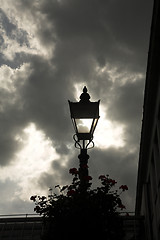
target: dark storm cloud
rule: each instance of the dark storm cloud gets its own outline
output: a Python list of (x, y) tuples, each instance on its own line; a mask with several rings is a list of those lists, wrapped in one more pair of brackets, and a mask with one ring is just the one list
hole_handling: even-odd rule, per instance
[(131, 152), (131, 148), (130, 150), (126, 145), (126, 147), (117, 149), (113, 147), (109, 148), (105, 150), (99, 149), (95, 149), (90, 152), (89, 167), (90, 165), (89, 171), (91, 175), (94, 179), (93, 184), (93, 186), (96, 186), (100, 184), (98, 178), (102, 173), (102, 175), (109, 174), (109, 176), (117, 181), (117, 189), (120, 185), (125, 184), (128, 186), (129, 190), (124, 195), (124, 201), (126, 205), (127, 209), (127, 211), (132, 211), (134, 210), (136, 181), (137, 161), (138, 156), (137, 152)]
[(21, 132), (26, 123), (24, 113), (19, 108), (19, 104), (16, 99), (14, 94), (9, 93), (3, 89), (1, 89), (0, 92), (0, 101), (2, 112), (1, 110), (0, 116), (0, 120), (1, 124), (0, 129), (0, 165), (6, 165), (11, 161), (13, 160), (14, 154), (19, 148), (20, 150), (21, 144), (15, 140), (16, 136), (16, 134)]
[[(148, 42), (146, 38), (148, 35), (148, 27), (150, 23), (148, 16), (151, 12), (150, 8), (150, 4), (142, 0), (140, 4), (134, 1), (107, 1), (101, 0), (99, 1), (95, 0), (79, 1), (70, 0), (59, 3), (56, 1), (43, 1), (40, 7), (42, 13), (46, 14), (48, 20), (53, 23), (53, 28), (56, 32), (57, 39), (64, 43), (71, 41), (73, 48), (69, 48), (77, 51), (74, 52), (83, 54), (87, 51), (93, 55), (100, 65), (105, 65), (106, 61), (115, 62), (120, 65), (124, 63), (134, 69), (144, 69), (144, 61), (146, 61)], [(42, 39), (46, 38), (42, 30)], [(142, 8), (144, 13), (142, 18)]]
[(142, 107), (143, 95), (144, 80), (140, 79), (139, 81), (129, 82), (121, 86), (119, 86), (113, 90), (113, 95), (114, 97), (112, 98), (110, 103), (111, 107), (108, 111), (111, 119), (116, 120), (122, 122), (126, 124), (133, 124), (138, 122), (142, 112), (141, 105)]
[(52, 69), (52, 67), (45, 59), (37, 57), (33, 57), (31, 61), (31, 69), (33, 70), (30, 76), (28, 76), (28, 79), (19, 91), (24, 102), (24, 109), (26, 113), (26, 117), (32, 122), (36, 123), (37, 127), (45, 131), (46, 134), (52, 139), (58, 141), (60, 140), (63, 141), (67, 140), (68, 132), (69, 118), (67, 98), (71, 94), (70, 92), (72, 89), (67, 82), (67, 79), (63, 79), (60, 72), (56, 70)]
[(119, 86), (113, 90), (113, 98), (111, 98), (111, 102), (108, 105), (107, 115), (114, 121), (120, 122), (120, 123), (124, 124), (125, 128), (125, 135), (127, 142), (126, 142), (130, 147), (130, 148), (139, 146), (140, 131), (142, 115), (143, 95), (144, 82), (144, 78), (140, 78), (140, 80), (128, 82), (125, 84), (121, 86)]
[[(105, 150), (99, 149), (95, 149), (90, 152), (90, 158), (89, 162), (91, 166), (91, 171), (96, 171), (96, 175), (104, 174), (108, 174), (113, 177), (120, 178), (116, 180), (122, 179), (121, 180), (121, 181), (126, 182), (128, 182), (128, 178), (126, 178), (126, 174), (125, 176), (126, 170), (129, 174), (133, 175), (133, 172), (135, 175), (136, 165), (136, 154), (126, 147), (122, 148), (117, 148), (111, 147)], [(128, 184), (131, 184), (132, 180), (130, 179)], [(123, 164), (123, 170), (122, 167), (122, 162)]]
[[(37, 24), (37, 33), (43, 45), (51, 45), (56, 41), (56, 60), (60, 55), (60, 48), (63, 55), (66, 64), (72, 61), (72, 65), (81, 56), (89, 55), (94, 58), (102, 67), (107, 61), (121, 65), (126, 65), (135, 71), (135, 69), (139, 71), (144, 70), (144, 62), (146, 61), (148, 45), (148, 41), (147, 41), (150, 22), (149, 16), (151, 15), (151, 3), (142, 0), (138, 5), (136, 1), (120, 1), (92, 0), (83, 1), (75, 0), (61, 1), (51, 0), (49, 1), (40, 1), (37, 5), (32, 1), (27, 1), (27, 5), (25, 1), (18, 1), (17, 7), (20, 11), (32, 16)], [(38, 14), (40, 12), (45, 17), (41, 19)]]

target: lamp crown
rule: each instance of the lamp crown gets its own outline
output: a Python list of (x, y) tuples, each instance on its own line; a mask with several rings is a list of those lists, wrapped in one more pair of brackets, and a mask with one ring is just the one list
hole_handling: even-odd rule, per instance
[(80, 101), (81, 103), (85, 103), (89, 102), (90, 96), (87, 92), (88, 91), (86, 86), (84, 86), (83, 91), (83, 92), (80, 96)]
[(88, 91), (86, 86), (84, 86), (83, 91), (83, 93), (87, 93), (87, 91)]

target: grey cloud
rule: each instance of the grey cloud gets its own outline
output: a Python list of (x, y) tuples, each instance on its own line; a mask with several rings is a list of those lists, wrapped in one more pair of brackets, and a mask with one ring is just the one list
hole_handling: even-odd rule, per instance
[[(148, 48), (148, 41), (146, 41), (148, 38), (150, 23), (151, 25), (152, 3), (150, 2), (146, 2), (145, 0), (141, 0), (143, 1), (137, 3), (136, 1), (120, 1), (122, 2), (116, 1), (111, 1), (112, 9), (114, 9), (114, 17), (113, 18), (112, 11), (109, 12), (109, 19), (112, 23), (112, 28), (116, 38), (119, 42), (120, 45), (125, 48), (132, 51), (132, 54), (130, 55), (130, 59), (129, 59), (135, 70), (135, 64), (138, 70), (138, 66), (140, 71), (142, 71), (142, 65), (144, 71), (144, 63), (146, 63), (146, 60)], [(124, 58), (126, 57), (124, 54)], [(122, 57), (122, 61), (124, 60)], [(117, 6), (118, 3), (118, 8)], [(142, 13), (143, 10), (143, 15)]]
[[(105, 150), (96, 149), (91, 152), (90, 154), (90, 158), (89, 163), (90, 167), (89, 169), (90, 173), (94, 178), (96, 180), (100, 174), (109, 174), (109, 176), (117, 181), (117, 187), (118, 187), (123, 184), (127, 185), (129, 189), (130, 190), (125, 193), (124, 192), (123, 198), (126, 205), (127, 211), (134, 211), (135, 197), (136, 180), (137, 164), (137, 160), (138, 156), (137, 152), (130, 152), (131, 148), (130, 150), (128, 147), (120, 148), (118, 149), (114, 148), (110, 148)], [(127, 201), (127, 198), (131, 199), (129, 200), (131, 201)]]
[(16, 68), (20, 66), (21, 64), (27, 60), (27, 55), (23, 52), (17, 52), (18, 49), (15, 49), (15, 51), (12, 57), (14, 59), (8, 59), (4, 52), (4, 51), (8, 46), (8, 42), (6, 42), (6, 36), (9, 40), (13, 41), (14, 40), (18, 43), (20, 47), (24, 46), (29, 47), (30, 45), (28, 40), (28, 36), (27, 32), (22, 29), (18, 28), (16, 24), (13, 24), (9, 18), (7, 16), (4, 11), (0, 8), (0, 13), (1, 29), (0, 42), (1, 46), (0, 61), (0, 66), (5, 64), (11, 67), (12, 68)]
[[(25, 45), (29, 46), (28, 36), (27, 32), (20, 28), (18, 28), (16, 24), (11, 22), (11, 21), (7, 16), (4, 11), (0, 8), (0, 12), (1, 26), (2, 30), (6, 33), (6, 36), (13, 40), (15, 40), (21, 45), (25, 44)], [(3, 40), (2, 42), (5, 43), (3, 37), (2, 38), (2, 34), (1, 37)]]
[[(144, 83), (144, 79), (140, 79), (140, 80), (132, 82), (128, 82), (125, 84), (121, 86), (115, 87), (113, 91), (110, 96), (110, 104), (110, 108), (108, 108), (108, 113), (111, 119), (122, 122), (126, 124), (130, 124), (136, 122), (136, 123), (141, 119), (139, 119), (142, 113), (143, 92)], [(112, 93), (114, 97), (111, 97)]]
[(66, 144), (64, 143), (63, 143), (60, 145), (56, 144), (56, 143), (55, 141), (54, 145), (58, 154), (62, 155), (66, 155), (69, 154), (69, 150)]
[[(4, 109), (1, 113), (1, 153), (0, 161), (2, 165), (8, 164), (9, 161), (11, 161), (14, 154), (18, 148), (18, 144), (15, 139), (16, 135), (20, 133), (23, 128), (30, 122), (36, 123), (37, 128), (39, 128), (45, 132), (47, 136), (51, 139), (56, 142), (55, 145), (59, 144), (58, 145), (57, 149), (62, 152), (60, 144), (64, 145), (64, 143), (71, 139), (70, 137), (71, 123), (69, 117), (69, 111), (67, 100), (71, 95), (72, 88), (67, 82), (62, 79), (61, 73), (57, 73), (50, 67), (49, 63), (44, 60), (46, 59), (35, 57), (31, 59), (31, 68), (33, 68), (32, 74), (28, 73), (28, 77), (24, 84), (17, 84), (23, 80), (23, 74), (18, 74), (14, 84), (17, 86), (16, 93), (14, 94), (8, 93), (2, 90), (1, 99), (1, 107)], [(19, 98), (14, 102), (13, 100), (16, 94)]]
[(26, 201), (26, 202), (18, 197), (15, 193), (20, 191), (20, 188), (17, 183), (8, 179), (6, 179), (4, 183), (4, 180), (2, 183), (0, 180), (0, 196), (1, 194), (0, 203), (0, 214), (6, 214), (25, 213), (31, 213), (33, 212), (29, 209), (33, 209), (34, 205), (29, 202)]
[[(95, 148), (95, 149), (89, 152), (90, 158), (91, 159), (89, 161), (92, 167), (92, 164), (95, 165), (95, 169), (97, 169), (97, 175), (100, 174), (105, 174), (104, 170), (105, 172), (106, 170), (106, 174), (113, 175), (113, 177), (119, 176), (122, 179), (124, 173), (126, 174), (128, 173), (124, 171), (127, 169), (131, 169), (129, 170), (131, 171), (136, 168), (137, 168), (136, 163), (136, 157), (137, 157), (135, 152), (131, 152), (129, 148), (128, 150), (127, 147), (121, 148), (117, 148), (111, 147), (105, 150)], [(124, 168), (121, 173), (118, 174), (119, 170), (121, 167), (122, 163), (124, 164)]]
[(20, 143), (16, 141), (16, 135), (21, 132), (21, 131), (25, 125), (26, 124), (24, 116), (21, 111), (16, 108), (18, 108), (18, 104), (12, 104), (12, 101), (14, 101), (14, 95), (10, 94), (8, 94), (4, 91), (0, 91), (1, 105), (2, 108), (4, 108), (0, 114), (0, 120), (1, 124), (0, 129), (0, 165), (6, 165), (11, 161), (14, 159), (14, 153), (22, 147)]
[(11, 215), (10, 217), (14, 217), (12, 215), (17, 214), (24, 214), (23, 218), (24, 216), (25, 218), (25, 214), (34, 214), (35, 212), (33, 210), (35, 206), (34, 205), (34, 204), (28, 201), (25, 201), (18, 197), (15, 198), (17, 199), (12, 200), (8, 198), (8, 195), (7, 197), (4, 201), (0, 201), (1, 205), (0, 212), (0, 214), (5, 215)]
[(67, 97), (71, 94), (69, 94), (70, 90), (70, 86), (65, 79), (62, 78), (61, 73), (57, 72), (53, 70), (45, 59), (37, 57), (35, 57), (32, 61), (31, 67), (33, 71), (25, 83), (20, 90), (21, 96), (24, 102), (24, 110), (26, 113), (26, 117), (31, 121), (36, 123), (38, 127), (45, 131), (48, 136), (57, 141), (61, 139), (65, 140), (68, 135), (69, 116), (68, 109)]
[[(149, 33), (149, 28), (151, 12), (151, 4), (142, 1), (137, 9), (137, 3), (134, 1), (125, 2), (113, 1), (115, 2), (101, 0), (99, 1), (93, 1), (89, 0), (85, 1), (73, 0), (59, 2), (57, 1), (41, 1), (36, 5), (30, 1), (28, 5), (23, 1), (19, 1), (17, 8), (21, 11), (31, 14), (37, 24), (37, 33), (42, 42), (45, 46), (55, 43), (64, 50), (64, 57), (66, 58), (65, 54), (67, 49), (75, 53), (73, 60), (72, 55), (68, 55), (68, 60), (72, 58), (72, 61), (76, 59), (77, 54), (82, 55), (87, 53), (94, 57), (99, 64), (103, 66), (107, 61), (125, 67), (126, 64), (133, 71), (137, 70), (140, 71), (144, 70), (144, 62), (147, 56), (148, 41), (146, 39)], [(41, 19), (39, 13), (46, 17)], [(143, 15), (140, 13), (143, 7)], [(71, 42), (70, 46), (66, 44)], [(48, 22), (50, 23), (48, 27)]]
[(17, 28), (15, 24), (11, 23), (9, 19), (2, 9), (0, 7), (0, 13), (1, 25), (2, 27), (5, 31), (7, 35), (7, 36), (11, 37), (12, 36), (12, 32)]
[(118, 123), (119, 122), (125, 126), (124, 132), (125, 131), (126, 144), (132, 148), (138, 148), (140, 143), (139, 141), (140, 137), (141, 119), (142, 119), (143, 93), (144, 81), (145, 80), (141, 79), (140, 80), (132, 82), (128, 82), (124, 85), (118, 87), (113, 90), (113, 98), (111, 95), (110, 101), (108, 104), (108, 109), (106, 115), (108, 115), (111, 120), (116, 122)]
[(48, 188), (52, 187), (52, 185), (56, 186), (55, 178), (56, 180), (57, 178), (52, 174), (50, 174), (45, 172), (42, 174), (41, 175), (38, 182), (39, 186), (43, 189), (50, 189)]
[(43, 172), (39, 178), (38, 183), (41, 188), (46, 190), (47, 189), (50, 187), (54, 189), (55, 186), (58, 185), (63, 185), (61, 186), (68, 184), (70, 179), (69, 176), (69, 172), (67, 166), (66, 167), (62, 165), (63, 159), (57, 159), (59, 160), (54, 160), (51, 165), (52, 172), (51, 173), (45, 172)]
[[(48, 18), (53, 24), (54, 28), (59, 39), (63, 42), (70, 41), (72, 38), (72, 43), (77, 41), (77, 47), (76, 51), (78, 51), (79, 44), (85, 46), (92, 53), (101, 66), (105, 64), (106, 60), (120, 65), (123, 63), (135, 69), (135, 65), (139, 69), (140, 67), (144, 67), (143, 65), (146, 58), (148, 45), (146, 38), (149, 29), (148, 26), (150, 24), (148, 16), (151, 12), (148, 5), (143, 0), (141, 7), (137, 8), (137, 3), (134, 1), (125, 2), (113, 1), (115, 2), (107, 1), (84, 1), (76, 1), (70, 0), (59, 5), (56, 1), (50, 1), (50, 4), (44, 1), (41, 8), (42, 13), (46, 14)], [(142, 6), (145, 13), (142, 20), (141, 12)], [(80, 38), (80, 42), (76, 40)]]

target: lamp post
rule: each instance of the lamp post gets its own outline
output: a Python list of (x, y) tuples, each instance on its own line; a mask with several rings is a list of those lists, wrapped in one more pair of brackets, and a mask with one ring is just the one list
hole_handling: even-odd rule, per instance
[(96, 102), (91, 102), (90, 100), (90, 96), (87, 92), (87, 87), (83, 87), (83, 92), (80, 96), (80, 101), (78, 102), (74, 102), (68, 101), (69, 103), (71, 117), (75, 132), (73, 138), (75, 142), (75, 147), (80, 149), (80, 153), (78, 157), (80, 161), (79, 170), (79, 176), (80, 182), (82, 187), (84, 187), (88, 181), (88, 162), (89, 156), (87, 153), (87, 149), (93, 148), (94, 146), (93, 138), (93, 134), (99, 119), (99, 106), (100, 100)]

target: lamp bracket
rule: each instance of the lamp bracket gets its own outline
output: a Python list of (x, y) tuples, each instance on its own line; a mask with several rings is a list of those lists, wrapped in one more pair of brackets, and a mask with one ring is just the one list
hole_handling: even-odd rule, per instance
[[(82, 145), (80, 141), (80, 139), (79, 141), (76, 133), (75, 135), (74, 133), (73, 138), (75, 142), (75, 148), (80, 149), (90, 149), (94, 148), (94, 145), (93, 138), (89, 140), (88, 141), (86, 140), (82, 140)], [(86, 141), (88, 142), (86, 144), (85, 141)], [(90, 145), (92, 146), (89, 146)]]

